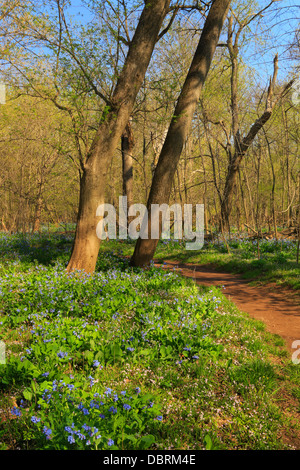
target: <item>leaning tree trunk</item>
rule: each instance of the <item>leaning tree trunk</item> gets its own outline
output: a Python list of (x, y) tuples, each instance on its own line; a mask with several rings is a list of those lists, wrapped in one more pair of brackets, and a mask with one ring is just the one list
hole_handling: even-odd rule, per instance
[(100, 240), (96, 232), (97, 224), (96, 212), (99, 205), (104, 204), (107, 171), (114, 153), (120, 141), (123, 132), (129, 120), (137, 94), (141, 87), (164, 19), (169, 9), (170, 0), (146, 0), (145, 5), (133, 38), (129, 45), (128, 53), (110, 102), (103, 114), (102, 119), (83, 168), (80, 184), (80, 199), (76, 230), (71, 257), (67, 267), (67, 271), (81, 270), (90, 273), (95, 270), (100, 244)]
[[(191, 125), (192, 119), (198, 103), (202, 89), (210, 67), (211, 63), (230, 4), (230, 0), (215, 0), (212, 4), (209, 12), (189, 71), (179, 97), (175, 110), (164, 144), (162, 148), (154, 175), (150, 191), (147, 205), (148, 211), (148, 239), (138, 238), (133, 255), (131, 259), (131, 264), (135, 266), (141, 266), (148, 265), (153, 258), (158, 243), (158, 239), (151, 239), (150, 233), (151, 221), (151, 204), (161, 204), (169, 202), (171, 189), (178, 162)], [(160, 222), (159, 235), (161, 234), (162, 226)]]
[[(122, 136), (121, 143), (122, 158), (123, 188), (123, 195), (127, 197), (127, 202), (126, 213), (128, 214), (128, 209), (133, 203), (133, 159), (132, 157), (134, 145), (133, 131), (132, 130), (131, 122), (129, 121)], [(128, 224), (131, 222), (132, 217), (128, 215)]]

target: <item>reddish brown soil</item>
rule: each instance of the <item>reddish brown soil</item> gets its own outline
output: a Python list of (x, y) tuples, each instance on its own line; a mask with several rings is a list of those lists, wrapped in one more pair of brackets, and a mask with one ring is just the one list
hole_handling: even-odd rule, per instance
[(254, 286), (248, 281), (235, 274), (223, 272), (219, 272), (210, 265), (202, 265), (184, 264), (174, 261), (166, 260), (165, 269), (174, 269), (174, 267), (185, 276), (194, 279), (197, 284), (208, 286), (212, 285), (222, 287), (224, 287), (223, 292), (229, 299), (235, 303), (240, 310), (246, 312), (251, 317), (264, 322), (268, 331), (280, 336), (285, 340), (286, 346), (291, 354), (300, 348), (299, 346), (292, 348), (293, 341), (300, 340), (300, 309), (299, 298), (294, 291), (271, 285), (266, 285)]

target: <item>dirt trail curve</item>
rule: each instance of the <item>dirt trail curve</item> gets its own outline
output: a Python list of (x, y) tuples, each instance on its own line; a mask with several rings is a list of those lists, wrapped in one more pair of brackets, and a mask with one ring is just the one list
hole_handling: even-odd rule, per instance
[[(241, 278), (239, 275), (223, 272), (219, 272), (210, 265), (203, 265), (183, 264), (177, 261), (171, 261), (167, 260), (164, 265), (164, 269), (174, 269), (174, 267), (185, 276), (194, 279), (197, 284), (207, 286), (212, 285), (221, 287), (224, 286), (223, 293), (232, 301), (236, 304), (239, 309), (249, 314), (249, 316), (265, 323), (268, 331), (280, 336), (285, 340), (287, 348), (291, 354), (296, 351), (295, 344), (293, 349), (291, 344), (296, 340), (300, 341), (300, 306), (299, 299), (293, 291), (276, 286), (271, 285), (255, 286), (250, 285), (249, 281)], [(159, 262), (155, 265), (162, 265)]]

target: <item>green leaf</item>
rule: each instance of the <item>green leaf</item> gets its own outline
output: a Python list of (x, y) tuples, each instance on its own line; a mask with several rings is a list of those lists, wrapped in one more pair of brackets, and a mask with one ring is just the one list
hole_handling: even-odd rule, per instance
[(139, 354), (144, 356), (148, 356), (152, 353), (152, 349), (148, 348), (147, 349), (143, 349), (139, 351)]
[(211, 438), (207, 433), (204, 438), (204, 441), (206, 450), (212, 450), (213, 446), (213, 443)]
[(155, 440), (154, 436), (152, 435), (149, 435), (142, 437), (140, 441), (140, 446), (138, 446), (142, 449), (147, 449), (152, 445), (154, 444)]
[(30, 389), (26, 389), (23, 391), (23, 395), (25, 399), (25, 400), (30, 401), (31, 401), (33, 394)]

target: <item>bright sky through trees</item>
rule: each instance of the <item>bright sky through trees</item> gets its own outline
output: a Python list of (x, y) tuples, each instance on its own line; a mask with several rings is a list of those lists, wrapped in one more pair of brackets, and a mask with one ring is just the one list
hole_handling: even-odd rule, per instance
[[(291, 55), (291, 44), (294, 38), (295, 32), (299, 27), (300, 21), (300, 4), (298, 0), (278, 0), (255, 21), (251, 26), (245, 50), (244, 60), (258, 72), (258, 81), (265, 81), (272, 73), (274, 56), (278, 51), (279, 57), (279, 67), (278, 78), (283, 80), (297, 64)], [(76, 22), (88, 23), (93, 17), (86, 1), (82, 0), (70, 0), (69, 14), (73, 16)], [(264, 9), (270, 2), (270, 0), (259, 0), (251, 3), (254, 12)], [(237, 0), (232, 5), (233, 10), (240, 4)], [(127, 1), (126, 3), (129, 7), (135, 2)], [(113, 0), (110, 4), (116, 6), (118, 2)]]

